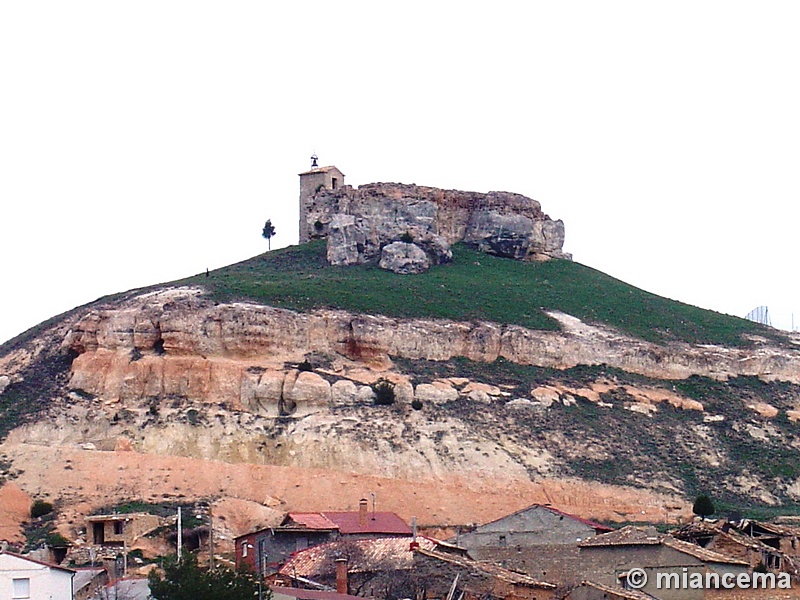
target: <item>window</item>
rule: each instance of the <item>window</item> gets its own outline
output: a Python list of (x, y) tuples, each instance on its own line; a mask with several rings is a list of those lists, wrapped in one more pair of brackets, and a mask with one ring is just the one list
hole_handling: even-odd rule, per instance
[(30, 598), (30, 578), (20, 578), (18, 579), (12, 579), (12, 598), (17, 599), (26, 599)]
[(114, 534), (116, 535), (120, 535), (123, 533), (124, 527), (124, 522), (122, 521), (114, 521)]
[(337, 189), (338, 183), (338, 179), (334, 177), (333, 179), (332, 177), (332, 189), (335, 190)]
[(500, 535), (499, 538), (499, 546), (502, 547), (506, 547), (507, 545), (507, 540), (505, 535)]

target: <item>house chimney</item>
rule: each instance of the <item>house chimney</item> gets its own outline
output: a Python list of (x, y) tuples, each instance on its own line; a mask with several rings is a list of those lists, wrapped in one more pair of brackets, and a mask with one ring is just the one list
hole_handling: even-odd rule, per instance
[(340, 594), (348, 594), (348, 562), (346, 558), (337, 558), (335, 561), (336, 585), (336, 591)]
[(415, 515), (412, 519), (412, 541), (410, 545), (410, 551), (412, 551), (419, 548), (419, 544), (417, 540), (417, 519)]
[(359, 501), (359, 527), (366, 527), (367, 523), (368, 507), (368, 500), (363, 498)]

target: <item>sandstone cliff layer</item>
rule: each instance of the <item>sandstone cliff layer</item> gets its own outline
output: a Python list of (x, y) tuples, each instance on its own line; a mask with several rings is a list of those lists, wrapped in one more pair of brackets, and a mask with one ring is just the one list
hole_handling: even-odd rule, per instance
[(696, 374), (720, 379), (745, 374), (800, 383), (800, 352), (762, 345), (750, 350), (678, 343), (664, 346), (635, 339), (555, 313), (565, 330), (558, 332), (530, 330), (519, 326), (437, 320), (410, 320), (326, 310), (304, 313), (253, 304), (216, 304), (203, 298), (198, 290), (171, 291), (140, 296), (117, 310), (94, 310), (75, 324), (63, 343), (77, 354), (72, 366), (71, 387), (99, 396), (124, 399), (176, 395), (192, 399), (230, 402), (238, 406), (259, 406), (278, 415), (280, 403), (325, 404), (331, 399), (330, 385), (312, 373), (296, 373), (289, 378), (276, 367), (286, 361), (300, 362), (307, 354), (317, 352), (386, 367), (392, 357), (444, 361), (457, 357), (488, 363), (501, 357), (514, 363), (562, 369), (578, 365), (602, 364), (654, 378), (681, 379)]

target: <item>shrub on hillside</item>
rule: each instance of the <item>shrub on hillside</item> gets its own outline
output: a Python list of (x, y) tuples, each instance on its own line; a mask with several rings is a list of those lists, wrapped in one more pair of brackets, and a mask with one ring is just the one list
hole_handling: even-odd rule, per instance
[(392, 405), (395, 401), (395, 387), (393, 383), (383, 378), (377, 381), (372, 387), (375, 394), (375, 405)]
[(36, 500), (31, 507), (30, 514), (32, 518), (38, 518), (48, 514), (52, 512), (54, 508), (52, 504), (48, 502), (41, 500)]

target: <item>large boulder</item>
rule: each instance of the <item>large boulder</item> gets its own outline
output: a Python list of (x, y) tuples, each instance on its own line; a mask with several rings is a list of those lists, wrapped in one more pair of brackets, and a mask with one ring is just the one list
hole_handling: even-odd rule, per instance
[(417, 385), (415, 391), (415, 399), (423, 403), (442, 404), (452, 401), (457, 400), (459, 395), (457, 390), (450, 386), (442, 382), (437, 381), (429, 384), (427, 383)]
[(426, 254), (420, 247), (413, 243), (401, 242), (394, 242), (387, 245), (382, 249), (381, 258), (379, 264), (380, 268), (392, 271), (399, 274), (411, 274), (422, 273), (426, 271), (430, 268), (430, 262)]
[(354, 404), (355, 402), (358, 390), (356, 385), (353, 381), (346, 379), (342, 379), (335, 382), (331, 387), (331, 394), (332, 404), (335, 406), (349, 406)]
[(290, 371), (283, 382), (282, 407), (282, 412), (293, 414), (308, 412), (314, 407), (327, 406), (331, 403), (331, 386), (327, 381), (315, 373), (307, 371), (300, 372)]
[(434, 233), (429, 230), (420, 230), (411, 228), (406, 233), (411, 239), (410, 241), (421, 248), (429, 258), (431, 264), (444, 264), (452, 261), (452, 251), (448, 242), (441, 236)]

